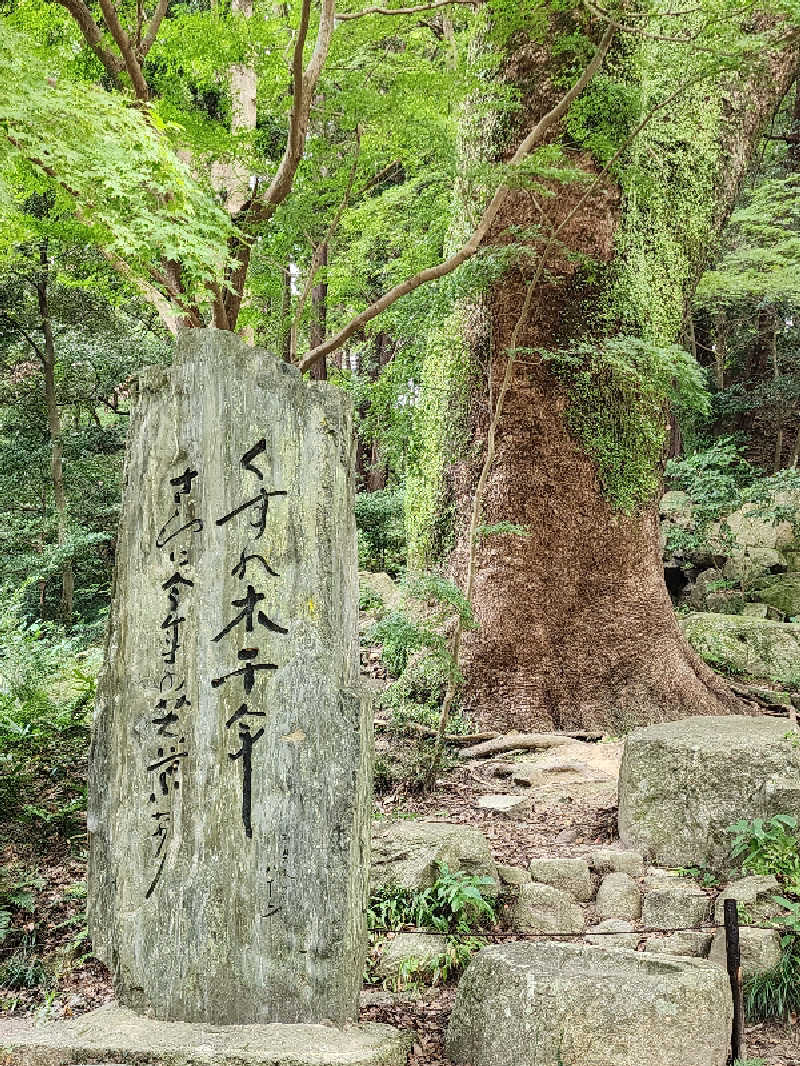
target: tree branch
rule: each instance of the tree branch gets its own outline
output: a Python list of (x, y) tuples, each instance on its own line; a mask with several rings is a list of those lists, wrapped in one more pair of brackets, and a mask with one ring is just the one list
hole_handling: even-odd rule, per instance
[(114, 87), (121, 91), (122, 85), (119, 79), (119, 74), (124, 68), (124, 63), (114, 55), (104, 46), (102, 32), (95, 22), (89, 9), (82, 0), (53, 0), (66, 9), (73, 18), (89, 46), (101, 63)]
[(389, 8), (376, 6), (349, 13), (336, 13), (336, 22), (351, 20), (371, 15), (414, 15), (418, 13), (430, 11), (455, 4), (476, 7), (481, 6), (486, 0), (432, 0), (432, 2), (418, 6), (402, 8)]
[(106, 24), (120, 51), (127, 71), (131, 79), (137, 99), (146, 102), (149, 98), (149, 90), (141, 69), (127, 34), (121, 24), (112, 0), (98, 0)]
[(360, 151), (360, 129), (356, 126), (356, 148), (355, 155), (344, 194), (340, 204), (322, 239), (317, 246), (314, 251), (310, 270), (296, 308), (292, 328), (297, 328), (301, 319), (305, 303), (312, 288), (321, 263), (321, 251), (330, 240), (337, 227), (343, 213), (349, 201), (356, 173)]
[[(423, 270), (394, 287), (349, 322), (343, 329), (307, 354), (300, 364), (301, 370), (307, 370), (319, 359), (340, 347), (347, 339), (399, 299), (425, 284), (447, 275), (475, 255), (509, 194), (510, 188), (504, 183), (495, 192), (473, 234), (458, 252), (440, 264)], [(589, 83), (601, 65), (609, 49), (617, 28), (613, 22), (608, 27), (590, 62), (578, 80), (551, 111), (544, 115), (520, 144), (510, 162), (513, 167), (523, 161), (547, 132), (563, 118), (573, 101)]]
[(146, 34), (141, 44), (137, 50), (137, 57), (140, 63), (147, 56), (157, 36), (162, 21), (166, 14), (169, 2), (169, 0), (159, 0), (156, 10), (149, 22)]

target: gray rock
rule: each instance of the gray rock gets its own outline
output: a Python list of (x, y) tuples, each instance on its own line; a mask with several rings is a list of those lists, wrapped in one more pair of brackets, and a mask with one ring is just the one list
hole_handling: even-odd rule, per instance
[(788, 619), (800, 616), (800, 577), (796, 574), (783, 575), (758, 584), (758, 597), (761, 602), (768, 605)]
[(521, 932), (540, 933), (581, 933), (584, 928), (584, 914), (574, 897), (567, 892), (549, 885), (538, 883), (531, 883), (520, 887), (518, 898), (511, 911), (511, 921), (514, 929)]
[(688, 927), (699, 926), (707, 920), (710, 914), (711, 900), (696, 883), (688, 879), (662, 871), (650, 871), (646, 881), (642, 913), (642, 921), (645, 927), (655, 929), (684, 929)]
[(508, 818), (523, 817), (527, 816), (533, 810), (533, 802), (530, 796), (515, 794), (489, 794), (478, 797), (477, 805), (480, 809), (501, 815)]
[(593, 870), (600, 874), (612, 872), (619, 872), (626, 873), (634, 879), (642, 878), (644, 874), (644, 862), (641, 853), (634, 851), (611, 847), (600, 847), (592, 850), (588, 857), (589, 864)]
[(530, 872), (534, 881), (555, 886), (568, 892), (579, 901), (588, 902), (594, 894), (594, 886), (587, 862), (580, 858), (568, 858), (552, 857), (535, 859), (530, 862)]
[(502, 864), (498, 864), (497, 869), (498, 875), (501, 885), (512, 887), (518, 887), (524, 884), (530, 883), (532, 879), (529, 871), (525, 868)]
[(381, 599), (380, 607), (387, 613), (398, 609), (402, 606), (404, 599), (403, 589), (387, 573), (379, 572), (360, 571), (358, 576), (360, 589), (368, 590)]
[(671, 867), (695, 865), (715, 869), (731, 869), (729, 826), (740, 819), (766, 818), (778, 813), (800, 814), (800, 792), (794, 797), (800, 775), (800, 748), (786, 739), (787, 723), (777, 718), (735, 717), (697, 717), (636, 730), (626, 737), (619, 782), (619, 833), (623, 843), (644, 853), (651, 861)]
[(739, 612), (744, 601), (744, 597), (740, 591), (723, 588), (725, 579), (721, 570), (712, 567), (704, 570), (697, 576), (686, 598), (689, 605), (696, 611), (711, 611), (734, 614)]
[(602, 918), (615, 918), (636, 921), (642, 916), (642, 898), (639, 886), (629, 875), (623, 872), (612, 872), (605, 876), (598, 890), (595, 902), (595, 909)]
[(800, 651), (800, 625), (768, 621), (756, 618), (704, 612), (684, 616), (679, 622), (690, 644), (701, 657), (715, 666), (731, 672), (782, 682), (796, 680)]
[(353, 445), (350, 401), (327, 383), (306, 383), (296, 369), (222, 330), (187, 330), (179, 343), (174, 366), (146, 370), (137, 382), (125, 463), (123, 508), (117, 545), (113, 600), (97, 697), (89, 771), (89, 925), (95, 953), (110, 967), (120, 1002), (163, 1018), (224, 1024), (331, 1020), (340, 1024), (356, 1017), (365, 947), (365, 912), (371, 802), (371, 725), (368, 705), (358, 697), (357, 567), (353, 504)]
[(607, 947), (621, 947), (635, 949), (640, 939), (640, 934), (634, 930), (634, 926), (629, 922), (624, 920), (611, 918), (602, 921), (588, 929), (585, 939), (589, 943)]
[(680, 956), (707, 957), (711, 946), (712, 934), (699, 931), (690, 930), (659, 936), (648, 936), (644, 950), (651, 953), (666, 954)]
[(413, 890), (428, 887), (434, 882), (442, 865), (446, 865), (451, 872), (462, 871), (473, 876), (487, 876), (497, 883), (497, 869), (491, 855), (486, 837), (474, 827), (444, 822), (432, 822), (414, 819), (379, 824), (373, 834), (373, 851), (370, 878), (373, 889), (392, 884)]
[(435, 961), (445, 950), (447, 942), (445, 937), (440, 935), (416, 932), (399, 932), (394, 937), (385, 939), (381, 946), (381, 954), (378, 966), (378, 976), (389, 978), (397, 977), (406, 961), (415, 960), (423, 971), (430, 969)]
[(478, 1066), (641, 1066), (725, 1066), (732, 1014), (728, 978), (717, 966), (704, 960), (659, 957), (618, 948), (548, 942), (519, 942), (487, 947), (474, 956), (459, 985), (447, 1035), (447, 1054), (457, 1063)]
[(748, 916), (748, 921), (759, 924), (770, 919), (776, 915), (782, 913), (782, 908), (772, 901), (772, 897), (781, 894), (781, 888), (775, 876), (752, 875), (727, 884), (720, 892), (715, 903), (714, 914), (715, 922), (719, 925), (724, 924), (724, 900), (727, 898), (737, 900), (737, 909)]
[[(747, 977), (774, 969), (780, 962), (782, 953), (779, 933), (775, 930), (740, 926), (739, 931), (740, 958), (743, 976)], [(727, 970), (727, 957), (725, 929), (714, 934), (709, 959)]]
[(741, 549), (737, 548), (732, 550), (723, 568), (723, 574), (726, 579), (741, 582), (749, 582), (756, 578), (766, 574), (776, 574), (785, 571), (788, 565), (787, 560), (780, 552), (772, 548), (756, 547), (747, 547)]
[(159, 1021), (114, 1005), (103, 1007), (74, 1019), (44, 1024), (31, 1020), (0, 1020), (0, 1045), (5, 1066), (63, 1066), (74, 1063), (145, 1063), (149, 1066), (273, 1066), (405, 1066), (412, 1036), (381, 1024), (370, 1023), (339, 1029), (320, 1024), (263, 1024), (222, 1026)]

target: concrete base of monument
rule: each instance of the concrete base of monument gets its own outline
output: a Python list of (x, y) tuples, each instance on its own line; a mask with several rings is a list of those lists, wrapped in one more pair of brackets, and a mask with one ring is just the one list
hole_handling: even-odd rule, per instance
[(268, 1024), (213, 1026), (197, 1023), (169, 1022), (151, 1019), (115, 1005), (108, 1005), (74, 1019), (36, 1024), (27, 1020), (0, 1020), (0, 1066), (65, 1066), (70, 1063), (103, 1066), (120, 1063), (141, 1066), (405, 1066), (412, 1036), (385, 1025), (370, 1023), (340, 1029), (317, 1024)]

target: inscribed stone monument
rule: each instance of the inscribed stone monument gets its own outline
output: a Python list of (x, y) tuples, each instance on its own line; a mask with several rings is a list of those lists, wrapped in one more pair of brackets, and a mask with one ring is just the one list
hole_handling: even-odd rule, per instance
[(181, 337), (174, 366), (147, 370), (138, 380), (125, 465), (124, 497), (104, 670), (100, 676), (89, 776), (89, 920), (94, 951), (110, 967), (120, 1003), (165, 1019), (223, 1024), (330, 1021), (340, 1025), (356, 1017), (364, 954), (371, 780), (369, 708), (358, 696), (357, 564), (353, 506), (353, 436), (349, 400), (327, 383), (305, 382), (297, 370), (221, 331), (194, 330)]

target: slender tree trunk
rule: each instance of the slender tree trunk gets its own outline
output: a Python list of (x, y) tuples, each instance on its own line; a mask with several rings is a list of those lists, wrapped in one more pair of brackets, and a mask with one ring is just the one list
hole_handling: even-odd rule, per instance
[[(57, 400), (55, 378), (55, 352), (48, 298), (48, 279), (49, 267), (47, 242), (43, 242), (39, 249), (40, 270), (37, 280), (38, 309), (44, 342), (43, 353), (43, 367), (48, 425), (51, 444), (51, 475), (54, 502), (57, 516), (57, 544), (62, 547), (66, 539), (67, 523), (67, 506), (64, 487), (63, 466), (63, 449), (61, 421)], [(62, 591), (61, 610), (63, 622), (71, 624), (73, 607), (74, 580), (71, 560), (66, 560), (62, 567)]]

